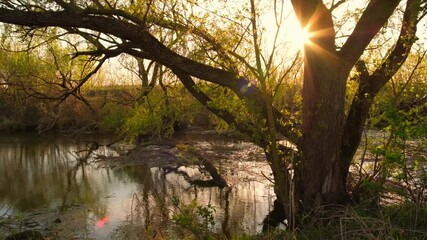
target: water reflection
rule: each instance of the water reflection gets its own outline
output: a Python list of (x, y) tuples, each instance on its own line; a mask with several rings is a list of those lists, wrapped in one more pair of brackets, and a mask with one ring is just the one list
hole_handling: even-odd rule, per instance
[(73, 204), (93, 203), (98, 200), (97, 196), (102, 196), (103, 189), (92, 184), (92, 180), (88, 179), (92, 169), (86, 169), (80, 157), (76, 152), (80, 151), (86, 147), (84, 143), (78, 144), (59, 138), (53, 139), (52, 137), (44, 138), (40, 138), (34, 135), (27, 135), (23, 136), (2, 136), (0, 140), (0, 198), (2, 203), (12, 206), (12, 211), (16, 211), (23, 212), (44, 207), (51, 208), (62, 206), (62, 207)]
[[(131, 211), (126, 220), (116, 231), (116, 235), (127, 238), (136, 239), (141, 237), (167, 233), (165, 226), (169, 226), (173, 229), (171, 218), (180, 211), (173, 203), (174, 198), (178, 198), (180, 203), (189, 204), (196, 201), (199, 206), (213, 206), (215, 222), (212, 231), (223, 234), (227, 237), (231, 237), (231, 233), (242, 232), (254, 234), (262, 230), (262, 221), (269, 211), (273, 201), (273, 189), (262, 177), (256, 176), (251, 171), (245, 172), (232, 172), (231, 168), (236, 169), (230, 164), (225, 171), (225, 178), (234, 180), (234, 185), (230, 188), (207, 187), (203, 188), (195, 186), (186, 181), (183, 176), (172, 172), (166, 172), (161, 168), (149, 168), (142, 166), (128, 166), (113, 172), (120, 178), (125, 175), (142, 184), (138, 187), (139, 193), (132, 197)], [(249, 166), (260, 174), (262, 170), (268, 173), (269, 169), (265, 164), (257, 162), (252, 163), (246, 162), (239, 165)], [(198, 168), (189, 168), (181, 167), (182, 171), (186, 171), (190, 176), (199, 174)], [(247, 181), (236, 181), (236, 179), (247, 179)]]
[[(142, 165), (120, 166), (113, 169), (100, 167), (96, 163), (91, 163), (93, 155), (87, 155), (87, 140), (76, 142), (62, 137), (54, 136), (41, 137), (25, 134), (27, 135), (0, 135), (0, 206), (7, 206), (0, 211), (10, 208), (9, 215), (21, 212), (26, 213), (43, 209), (54, 209), (60, 221), (54, 230), (54, 236), (63, 239), (78, 239), (88, 237), (97, 239), (120, 238), (137, 239), (154, 234), (171, 234), (175, 227), (170, 219), (180, 210), (172, 202), (176, 197), (184, 206), (196, 201), (201, 206), (211, 205), (214, 209), (215, 224), (212, 231), (229, 236), (236, 232), (256, 233), (262, 229), (262, 220), (269, 211), (273, 201), (273, 189), (261, 173), (268, 174), (270, 170), (266, 163), (254, 161), (242, 162), (222, 160), (221, 170), (232, 187), (221, 189), (215, 187), (201, 188), (189, 183), (182, 175), (167, 171), (159, 167), (150, 167)], [(180, 167), (179, 171), (184, 171), (191, 177), (200, 177), (201, 173), (196, 167)], [(116, 152), (101, 146), (94, 154), (113, 155)], [(103, 145), (109, 139), (96, 138)]]

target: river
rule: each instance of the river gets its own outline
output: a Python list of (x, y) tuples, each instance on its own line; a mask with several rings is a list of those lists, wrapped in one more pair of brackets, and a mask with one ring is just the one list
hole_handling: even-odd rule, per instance
[[(113, 140), (108, 136), (88, 136), (77, 140), (58, 135), (45, 135), (41, 137), (34, 134), (24, 134), (0, 134), (0, 238), (22, 230), (33, 229), (51, 237), (60, 239), (139, 239), (150, 235), (178, 237), (185, 232), (181, 220), (187, 216), (192, 216), (200, 226), (205, 226), (209, 231), (227, 236), (237, 233), (255, 234), (261, 232), (263, 220), (272, 207), (274, 199), (273, 187), (267, 178), (271, 172), (259, 149), (251, 144), (223, 138), (212, 140), (208, 137), (199, 137), (195, 143), (193, 135), (191, 145), (204, 147), (204, 154), (214, 160), (230, 186), (222, 189), (215, 187), (201, 187), (190, 183), (181, 172), (192, 178), (207, 178), (197, 166), (186, 165), (172, 172), (161, 166), (154, 166), (141, 160), (142, 158), (163, 159), (163, 148), (171, 148), (164, 146), (157, 146), (136, 160), (126, 162), (118, 158), (105, 164), (104, 159), (117, 156), (117, 148), (113, 149), (105, 146)], [(90, 141), (97, 141), (101, 146), (93, 152), (87, 151)], [(203, 223), (211, 215), (214, 220), (213, 225)], [(204, 219), (202, 210), (208, 211), (208, 216)]]

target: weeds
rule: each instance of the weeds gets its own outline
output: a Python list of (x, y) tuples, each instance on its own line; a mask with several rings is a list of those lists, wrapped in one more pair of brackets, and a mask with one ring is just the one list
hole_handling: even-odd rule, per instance
[(295, 232), (296, 239), (359, 239), (363, 240), (384, 239), (427, 239), (427, 213), (426, 209), (418, 209), (413, 205), (380, 207), (373, 209), (370, 205), (366, 206), (360, 204), (353, 206), (331, 206), (319, 208), (318, 210), (306, 215), (304, 219), (310, 219), (310, 222), (304, 222)]
[(181, 236), (186, 236), (189, 231), (195, 238), (200, 239), (211, 239), (213, 234), (211, 231), (210, 227), (215, 225), (214, 216), (215, 208), (209, 204), (206, 206), (199, 205), (199, 204), (195, 199), (189, 204), (186, 205), (181, 203), (180, 202), (178, 197), (174, 196), (172, 199), (172, 203), (177, 210), (177, 211), (173, 213), (172, 220), (179, 228), (177, 228), (178, 232)]

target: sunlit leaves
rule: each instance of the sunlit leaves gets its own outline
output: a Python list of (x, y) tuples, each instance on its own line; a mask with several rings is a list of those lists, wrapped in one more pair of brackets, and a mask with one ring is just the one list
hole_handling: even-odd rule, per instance
[(427, 89), (427, 83), (425, 80), (425, 60), (419, 61), (419, 56), (410, 56), (407, 62), (384, 89), (377, 97), (372, 110), (371, 115), (369, 128), (379, 129), (381, 134), (373, 134), (371, 141), (372, 146), (369, 148), (374, 160), (372, 174), (370, 178), (379, 181), (390, 181), (399, 188), (386, 186), (385, 190), (397, 194), (407, 200), (421, 206), (425, 205), (427, 199), (420, 197), (427, 192), (427, 181), (424, 180), (427, 168), (427, 159), (424, 151), (427, 138), (427, 120), (426, 116), (427, 106), (427, 98), (423, 97)]

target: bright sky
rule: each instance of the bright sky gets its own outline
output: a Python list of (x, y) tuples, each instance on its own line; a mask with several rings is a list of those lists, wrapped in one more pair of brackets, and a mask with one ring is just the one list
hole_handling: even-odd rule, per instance
[[(280, 44), (288, 49), (292, 49), (292, 51), (296, 51), (303, 48), (304, 43), (307, 39), (308, 33), (303, 30), (300, 25), (292, 9), (292, 7), (289, 1), (286, 1), (284, 11), (283, 17), (284, 19), (282, 27), (280, 30), (278, 43)], [(272, 11), (270, 11), (261, 16), (260, 21), (261, 25), (266, 28), (266, 32), (264, 35), (264, 46), (268, 47), (268, 46), (272, 47), (275, 34), (277, 30), (275, 23), (275, 13)], [(285, 44), (286, 46), (282, 45)]]
[[(310, 33), (303, 30), (297, 20), (290, 1), (285, 1), (285, 13), (284, 15), (286, 19), (283, 25), (282, 35), (281, 33), (282, 38), (280, 42), (291, 43), (286, 47), (301, 49), (303, 46), (305, 41), (307, 41)], [(336, 29), (337, 37), (350, 34), (353, 29), (357, 19), (353, 16), (353, 13), (358, 12), (364, 9), (366, 5), (366, 1), (354, 0), (347, 0), (349, 1), (343, 4), (333, 11), (334, 16), (336, 16), (333, 21), (344, 21), (343, 27), (340, 30)], [(262, 25), (266, 27), (267, 31), (267, 43), (272, 39), (275, 31), (274, 20), (274, 15), (273, 10), (264, 14), (261, 20)], [(424, 18), (418, 25), (417, 35), (423, 45), (427, 47), (427, 17)], [(338, 44), (342, 44), (346, 38), (336, 40)], [(400, 18), (395, 21), (399, 26)], [(396, 29), (395, 33), (397, 34), (400, 29)], [(266, 44), (267, 46), (272, 44)]]

